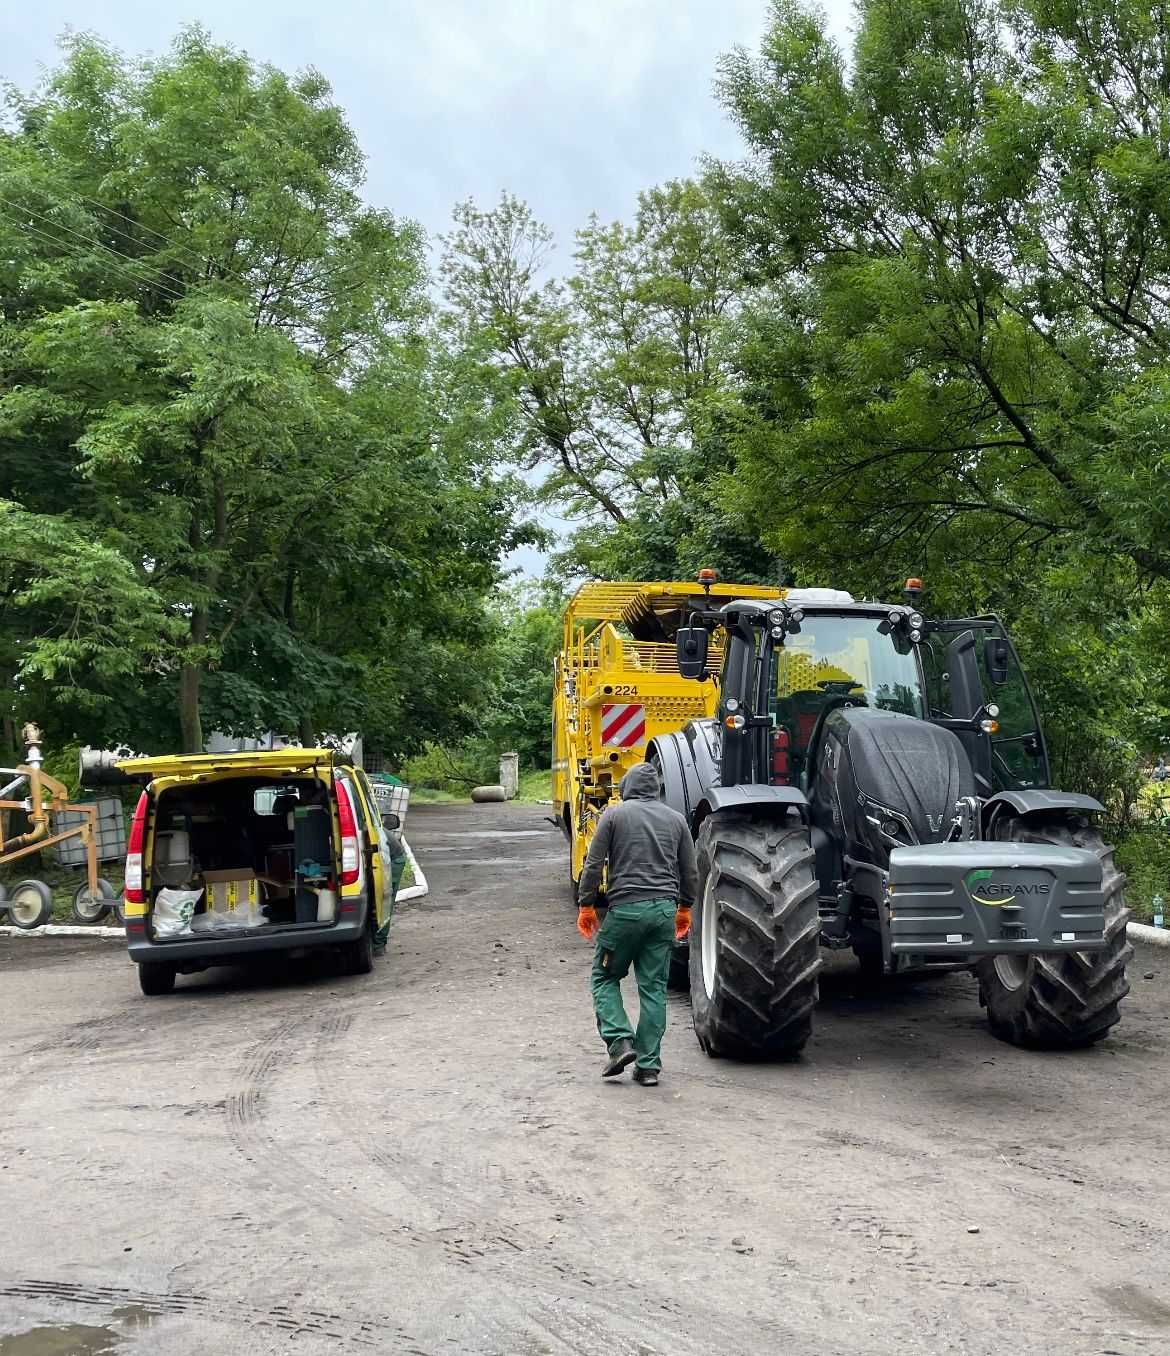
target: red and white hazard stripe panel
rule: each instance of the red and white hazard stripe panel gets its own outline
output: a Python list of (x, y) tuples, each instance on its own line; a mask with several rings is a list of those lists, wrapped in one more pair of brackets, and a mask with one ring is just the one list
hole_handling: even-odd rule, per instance
[(606, 746), (631, 747), (643, 743), (646, 737), (646, 719), (644, 706), (640, 704), (617, 703), (613, 704), (603, 704), (601, 708), (601, 722), (602, 744)]

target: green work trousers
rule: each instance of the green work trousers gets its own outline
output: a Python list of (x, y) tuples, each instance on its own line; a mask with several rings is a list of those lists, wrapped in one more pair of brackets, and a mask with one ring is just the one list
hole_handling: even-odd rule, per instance
[(384, 951), (387, 945), (397, 892), (407, 863), (405, 854), (391, 856), (391, 878), (388, 898), (385, 903), (385, 916), (382, 925), (374, 931), (374, 951)]
[[(676, 901), (660, 898), (610, 906), (597, 937), (591, 977), (592, 996), (599, 1034), (611, 1053), (618, 1041), (631, 1040), (635, 1045), (637, 1067), (656, 1071), (661, 1067), (660, 1048), (665, 1029), (668, 966), (674, 939)], [(631, 1027), (622, 999), (620, 982), (628, 973), (632, 963), (637, 983), (640, 1009), (636, 1034)]]

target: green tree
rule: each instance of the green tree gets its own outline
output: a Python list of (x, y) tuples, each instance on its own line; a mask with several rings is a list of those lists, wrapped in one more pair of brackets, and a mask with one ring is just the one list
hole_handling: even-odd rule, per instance
[[(361, 153), (323, 78), (312, 71), (292, 79), (190, 29), (161, 60), (130, 62), (90, 37), (69, 40), (64, 65), (33, 95), (12, 97), (0, 153), (0, 498), (18, 506), (28, 533), (39, 519), (49, 548), (37, 563), (15, 562), (16, 601), (43, 609), (32, 639), (20, 652), (0, 641), (0, 663), (49, 684), (38, 693), (75, 711), (79, 683), (94, 709), (126, 706), (126, 668), (137, 671), (138, 716), (173, 701), (182, 748), (201, 749), (207, 724), (240, 733), (355, 728), (375, 690), (389, 719), (380, 647), (405, 624), (418, 627), (448, 588), (489, 591), (500, 555), (528, 533), (515, 519), (517, 485), (495, 475), (495, 433), (475, 427), (483, 402), (454, 390), (444, 337), (430, 316), (420, 230), (361, 202)], [(63, 534), (117, 555), (151, 626), (122, 627), (129, 591), (109, 599), (104, 629), (90, 627), (88, 661), (55, 687), (69, 596), (52, 543)], [(0, 634), (17, 634), (30, 618), (5, 609)]]
[(740, 419), (734, 426), (736, 508), (803, 579), (888, 594), (907, 573), (926, 576), (932, 611), (1002, 611), (1019, 633), (1052, 732), (1058, 775), (1107, 793), (1119, 790), (1135, 751), (1167, 737), (1166, 603), (1170, 564), (1165, 427), (1170, 256), (1167, 251), (1166, 139), (1170, 116), (1165, 15), (1122, 1), (862, 0), (849, 61), (811, 10), (780, 0), (759, 53), (734, 52), (721, 66), (720, 94), (748, 144), (742, 164), (710, 166), (706, 184), (739, 251), (746, 292), (737, 324)]
[(728, 469), (725, 326), (738, 287), (731, 253), (705, 191), (696, 183), (675, 181), (642, 194), (634, 225), (590, 223), (576, 234), (575, 268), (564, 282), (546, 278), (553, 238), (522, 202), (505, 195), (491, 212), (467, 202), (456, 209), (455, 229), (447, 239), (443, 270), (449, 302), (469, 345), (477, 345), (513, 393), (520, 417), (522, 464), (542, 475), (541, 496), (581, 525), (555, 563), (562, 577), (584, 572), (604, 577), (668, 577), (709, 564), (737, 577), (775, 576), (775, 564), (721, 501), (717, 477)]

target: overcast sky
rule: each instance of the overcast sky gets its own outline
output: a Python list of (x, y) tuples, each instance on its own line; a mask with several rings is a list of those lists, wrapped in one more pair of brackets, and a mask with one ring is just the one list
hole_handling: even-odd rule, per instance
[[(57, 58), (56, 39), (69, 27), (95, 32), (130, 54), (160, 53), (183, 23), (201, 22), (216, 38), (290, 71), (313, 65), (328, 78), (368, 157), (367, 196), (372, 203), (416, 219), (433, 235), (446, 229), (452, 204), (469, 196), (488, 204), (505, 189), (527, 200), (565, 247), (593, 210), (605, 219), (629, 218), (642, 188), (692, 172), (701, 153), (735, 156), (739, 142), (711, 93), (718, 56), (738, 44), (756, 47), (767, 18), (768, 0), (381, 0), (190, 0), (174, 5), (161, 0), (41, 0), (34, 4), (0, 0), (0, 77), (29, 88)], [(829, 0), (824, 6), (839, 37), (847, 33), (851, 0)]]

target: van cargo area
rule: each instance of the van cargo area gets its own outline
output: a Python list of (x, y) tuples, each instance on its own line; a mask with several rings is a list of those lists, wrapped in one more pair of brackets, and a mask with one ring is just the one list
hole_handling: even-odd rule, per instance
[(150, 939), (159, 943), (272, 929), (283, 931), (332, 923), (337, 915), (337, 872), (328, 786), (312, 776), (283, 775), (279, 778), (244, 777), (172, 786), (158, 793), (151, 865), (147, 923)]

